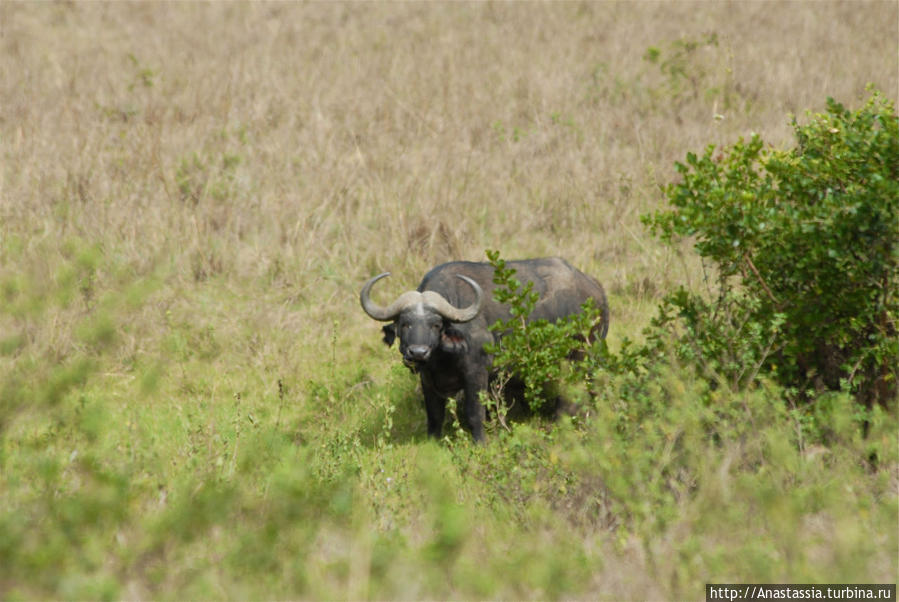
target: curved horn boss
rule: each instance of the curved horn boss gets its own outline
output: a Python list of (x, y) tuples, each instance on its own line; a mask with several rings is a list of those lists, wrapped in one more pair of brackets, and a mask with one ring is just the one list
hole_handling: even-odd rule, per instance
[(374, 284), (381, 279), (389, 276), (391, 272), (385, 272), (370, 279), (365, 283), (360, 293), (360, 302), (365, 312), (372, 318), (379, 321), (393, 321), (403, 311), (420, 303), (432, 309), (449, 321), (461, 323), (474, 319), (480, 310), (483, 298), (483, 292), (481, 288), (476, 282), (464, 275), (456, 275), (470, 285), (476, 295), (476, 301), (466, 308), (458, 308), (449, 303), (441, 294), (433, 291), (426, 291), (422, 293), (415, 291), (407, 291), (386, 307), (379, 306), (371, 300), (370, 292)]

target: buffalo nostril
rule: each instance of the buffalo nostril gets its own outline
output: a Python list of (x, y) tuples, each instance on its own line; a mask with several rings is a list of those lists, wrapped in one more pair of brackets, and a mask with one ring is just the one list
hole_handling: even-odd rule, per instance
[(429, 355), (430, 351), (429, 347), (425, 345), (416, 345), (412, 346), (409, 346), (407, 350), (407, 356), (410, 360), (419, 361), (423, 361), (427, 359)]

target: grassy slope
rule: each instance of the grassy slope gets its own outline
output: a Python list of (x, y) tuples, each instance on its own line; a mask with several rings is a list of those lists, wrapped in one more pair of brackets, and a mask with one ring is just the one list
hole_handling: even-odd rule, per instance
[[(895, 423), (886, 419), (870, 444), (846, 433), (830, 451), (795, 448), (788, 420), (773, 419), (765, 392), (727, 400), (749, 411), (751, 429), (735, 419), (733, 443), (717, 449), (699, 438), (690, 386), (674, 375), (658, 390), (671, 412), (645, 430), (645, 440), (617, 441), (601, 421), (546, 430), (527, 424), (475, 451), (461, 439), (439, 446), (426, 442), (415, 382), (379, 342), (378, 327), (359, 310), (355, 295), (366, 276), (391, 269), (384, 297), (413, 286), (429, 266), (451, 258), (482, 259), (484, 248), (500, 248), (506, 258), (558, 254), (599, 278), (611, 293), (613, 347), (645, 326), (659, 294), (680, 282), (702, 285), (696, 260), (664, 249), (641, 228), (639, 215), (660, 205), (659, 189), (685, 152), (757, 132), (773, 144), (790, 144), (788, 113), (820, 108), (827, 95), (855, 107), (870, 81), (891, 96), (898, 90), (896, 3), (829, 3), (474, 5), (0, 4), (0, 141), (0, 430), (0, 597), (399, 597), (698, 597), (704, 581), (827, 580), (896, 581), (896, 463), (869, 473), (855, 461), (867, 444), (895, 448)], [(666, 485), (671, 470), (693, 485), (675, 496)], [(686, 452), (672, 448), (673, 433), (693, 442)], [(656, 64), (644, 58), (651, 46), (660, 52)]]

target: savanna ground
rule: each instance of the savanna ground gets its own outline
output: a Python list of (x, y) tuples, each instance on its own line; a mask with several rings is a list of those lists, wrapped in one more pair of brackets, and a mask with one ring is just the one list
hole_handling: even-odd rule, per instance
[[(899, 87), (897, 2), (448, 4), (4, 3), (0, 4), (0, 484), (0, 598), (308, 599), (521, 598), (646, 599), (701, 598), (705, 582), (894, 582), (898, 580), (896, 416), (883, 415), (863, 440), (851, 419), (851, 400), (840, 396), (830, 445), (806, 445), (776, 386), (717, 394), (723, 407), (738, 408), (715, 442), (703, 437), (696, 381), (673, 369), (657, 383), (657, 417), (628, 439), (610, 426), (628, 408), (627, 389), (600, 397), (586, 420), (493, 427), (483, 449), (452, 432), (443, 442), (427, 442), (417, 383), (357, 304), (364, 279), (390, 269), (382, 299), (415, 286), (428, 267), (450, 259), (482, 260), (488, 247), (512, 258), (559, 254), (606, 285), (612, 313), (609, 346), (640, 337), (663, 293), (682, 283), (701, 288), (703, 271), (689, 246), (667, 248), (645, 231), (639, 216), (664, 205), (659, 186), (671, 181), (685, 153), (757, 133), (774, 146), (791, 144), (790, 116), (821, 110), (828, 95), (855, 108), (871, 82), (894, 101)], [(881, 458), (876, 467), (864, 462), (873, 446)]]

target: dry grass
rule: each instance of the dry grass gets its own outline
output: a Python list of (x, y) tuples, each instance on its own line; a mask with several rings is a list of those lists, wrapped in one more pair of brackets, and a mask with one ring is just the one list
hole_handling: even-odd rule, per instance
[[(794, 3), (371, 4), (144, 4), (137, 6), (100, 3), (4, 4), (2, 8), (2, 134), (4, 142), (2, 233), (36, 239), (77, 234), (123, 252), (138, 270), (152, 258), (171, 257), (187, 280), (219, 274), (239, 282), (267, 276), (309, 302), (350, 307), (359, 280), (381, 269), (393, 269), (408, 287), (433, 263), (454, 258), (482, 259), (484, 248), (500, 248), (507, 257), (563, 254), (626, 297), (644, 279), (663, 287), (679, 269), (644, 235), (637, 216), (658, 204), (657, 186), (672, 177), (672, 164), (688, 150), (755, 132), (778, 145), (788, 139), (787, 113), (820, 107), (828, 94), (849, 104), (858, 100), (869, 81), (891, 94), (897, 90), (896, 3)], [(697, 48), (685, 68), (693, 80), (679, 96), (668, 93), (666, 77), (643, 57), (650, 45), (667, 54), (676, 39), (700, 41), (710, 32), (718, 35), (718, 45)]]
[[(90, 284), (106, 296), (84, 291), (74, 304), (44, 312), (45, 321), (0, 316), (0, 329), (22, 326), (40, 356), (59, 360), (84, 343), (69, 327), (96, 303), (127, 303), (116, 282), (155, 277), (152, 303), (134, 311), (108, 378), (132, 379), (125, 366), (159, 350), (176, 355), (175, 323), (198, 336), (184, 345), (202, 345), (206, 327), (229, 352), (211, 357), (199, 388), (214, 402), (257, 383), (272, 399), (276, 377), (298, 384), (381, 351), (376, 327), (357, 307), (358, 286), (372, 274), (391, 269), (390, 292), (413, 287), (430, 266), (451, 259), (483, 260), (485, 248), (498, 248), (506, 258), (560, 254), (604, 283), (611, 294), (611, 342), (637, 334), (653, 311), (658, 295), (678, 282), (701, 278), (695, 260), (667, 251), (645, 232), (638, 217), (662, 203), (658, 187), (674, 177), (673, 162), (709, 143), (724, 144), (755, 131), (776, 146), (792, 140), (788, 114), (821, 109), (827, 96), (856, 107), (871, 82), (893, 99), (899, 90), (899, 3), (879, 2), (289, 3), (24, 3), (0, 2), (0, 280), (18, 279), (39, 291), (42, 282), (61, 278), (58, 267), (75, 239), (97, 247), (103, 258)], [(645, 561), (631, 550), (608, 562), (604, 578), (615, 579), (620, 565), (642, 567)], [(652, 46), (680, 72), (665, 71), (644, 57)], [(616, 585), (616, 591), (655, 596), (659, 591), (640, 583)], [(162, 386), (165, 397), (184, 393), (188, 377)], [(146, 597), (149, 591), (137, 586), (127, 597)], [(0, 354), (0, 367), (16, 361)], [(178, 582), (161, 587), (178, 593)]]

